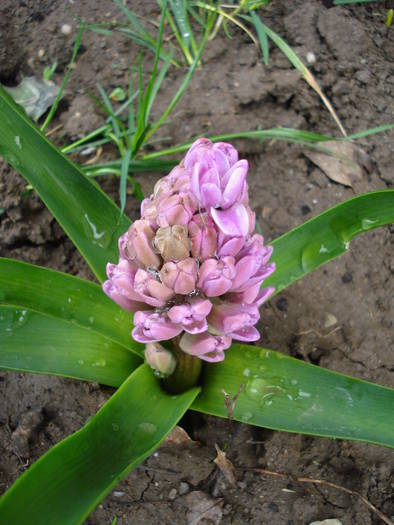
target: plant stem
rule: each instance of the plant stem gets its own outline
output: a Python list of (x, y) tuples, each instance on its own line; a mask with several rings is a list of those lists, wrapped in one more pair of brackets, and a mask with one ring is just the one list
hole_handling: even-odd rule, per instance
[(162, 385), (166, 391), (172, 394), (179, 394), (184, 392), (197, 385), (199, 380), (202, 368), (202, 361), (197, 357), (187, 354), (180, 349), (177, 338), (173, 343), (173, 351), (177, 359), (177, 366), (173, 374), (162, 380)]

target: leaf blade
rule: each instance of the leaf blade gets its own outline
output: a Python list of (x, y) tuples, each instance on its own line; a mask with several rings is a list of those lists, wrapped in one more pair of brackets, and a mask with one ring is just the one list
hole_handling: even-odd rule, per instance
[(202, 392), (191, 407), (192, 409), (220, 417), (228, 417), (220, 390), (225, 389), (232, 398), (238, 392), (242, 384), (245, 385), (236, 402), (233, 419), (250, 424), (284, 431), (369, 442), (394, 448), (394, 428), (392, 416), (392, 408), (394, 401), (394, 390), (354, 378), (303, 362), (274, 351), (247, 345), (236, 344), (227, 352), (225, 361), (205, 368)]
[(116, 261), (118, 257), (117, 238), (128, 229), (130, 222), (126, 216), (120, 215), (120, 211), (110, 198), (90, 179), (83, 174), (69, 159), (59, 152), (33, 124), (0, 85), (0, 112), (4, 125), (0, 126), (0, 153), (35, 189), (88, 263), (100, 281), (105, 279), (105, 267), (108, 260)]
[(274, 286), (277, 293), (315, 269), (347, 251), (349, 243), (356, 235), (390, 223), (394, 221), (394, 190), (379, 190), (354, 197), (331, 208), (290, 231), (275, 240), (270, 244), (275, 248), (271, 260), (276, 263), (276, 271), (264, 281), (264, 286)]
[(39, 313), (66, 321), (70, 321), (74, 324), (93, 331), (142, 356), (144, 346), (131, 339), (132, 320), (131, 314), (127, 313), (105, 295), (100, 286), (92, 282), (59, 272), (11, 259), (0, 258), (0, 305), (7, 306), (12, 305), (22, 310), (26, 308), (33, 310)]
[(140, 358), (115, 342), (105, 338), (99, 334), (67, 321), (48, 316), (27, 308), (22, 309), (11, 306), (0, 306), (0, 369), (43, 374), (59, 375), (81, 380), (94, 381), (111, 386), (118, 386), (142, 363)]
[[(81, 523), (111, 488), (135, 466), (141, 462), (155, 449), (181, 417), (198, 393), (198, 387), (174, 398), (162, 392), (147, 365), (143, 365), (130, 376), (113, 396), (87, 424), (79, 431), (58, 444), (37, 461), (28, 471), (17, 480), (0, 501), (0, 515), (4, 523), (17, 523), (21, 525), (44, 522), (48, 525), (73, 525)], [(151, 399), (140, 395), (141, 391), (151, 391)]]

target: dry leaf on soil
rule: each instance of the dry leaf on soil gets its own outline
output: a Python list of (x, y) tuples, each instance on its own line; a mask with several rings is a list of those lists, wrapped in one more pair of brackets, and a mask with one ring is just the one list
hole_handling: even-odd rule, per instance
[(303, 154), (323, 171), (328, 178), (338, 183), (351, 187), (356, 180), (361, 180), (363, 175), (362, 167), (365, 167), (368, 171), (371, 169), (369, 156), (358, 146), (349, 142), (328, 141), (321, 146), (333, 153), (332, 155), (317, 151), (307, 150)]
[(219, 448), (216, 443), (215, 446), (217, 452), (217, 456), (214, 461), (215, 463), (223, 474), (226, 479), (231, 485), (236, 486), (236, 474), (235, 469), (231, 461), (227, 459), (226, 454)]
[(187, 525), (198, 525), (201, 523), (210, 523), (213, 525), (219, 525), (222, 518), (222, 511), (223, 499), (215, 499), (201, 491), (193, 491), (184, 498), (188, 511), (186, 515)]
[(172, 444), (179, 445), (187, 443), (198, 443), (195, 441), (193, 441), (184, 429), (178, 426), (175, 426), (168, 436), (164, 439), (164, 444)]

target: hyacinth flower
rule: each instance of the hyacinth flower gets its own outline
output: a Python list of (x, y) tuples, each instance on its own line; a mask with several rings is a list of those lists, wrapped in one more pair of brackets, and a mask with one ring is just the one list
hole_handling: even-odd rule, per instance
[(252, 342), (258, 340), (260, 336), (255, 326), (260, 318), (259, 307), (275, 290), (271, 287), (262, 289), (262, 283), (275, 269), (275, 265), (269, 261), (273, 248), (265, 246), (262, 235), (254, 233), (255, 216), (249, 206), (247, 180), (248, 162), (238, 158), (238, 153), (232, 145), (224, 143), (213, 143), (206, 139), (200, 139), (193, 144), (180, 164), (156, 183), (153, 194), (141, 203), (141, 216), (119, 240), (120, 259), (117, 265), (109, 263), (107, 267), (108, 280), (103, 285), (104, 292), (124, 309), (134, 313), (133, 339), (146, 344), (146, 361), (162, 376), (172, 376), (166, 380), (172, 392), (189, 386), (195, 382), (201, 368), (201, 361), (212, 362), (222, 361), (233, 340)]

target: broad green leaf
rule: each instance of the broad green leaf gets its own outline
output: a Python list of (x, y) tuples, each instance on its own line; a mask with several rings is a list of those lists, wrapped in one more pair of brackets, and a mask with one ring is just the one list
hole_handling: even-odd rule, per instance
[(122, 309), (105, 295), (100, 286), (91, 282), (70, 275), (15, 260), (0, 258), (0, 305), (13, 306), (21, 310), (27, 308), (46, 315), (89, 329), (142, 356), (144, 346), (131, 339), (132, 315)]
[[(28, 469), (5, 494), (0, 501), (0, 522), (6, 524), (30, 525), (35, 523), (49, 525), (74, 525), (82, 523), (87, 516), (99, 502), (131, 469), (139, 464), (150, 455), (179, 420), (198, 394), (199, 389), (195, 388), (179, 396), (171, 396), (163, 393), (148, 366), (144, 364), (130, 376), (104, 406), (100, 410), (82, 429), (55, 446)], [(149, 391), (149, 396), (140, 394)]]
[(105, 266), (108, 261), (116, 262), (118, 258), (117, 242), (120, 235), (126, 231), (130, 223), (129, 219), (120, 213), (116, 205), (92, 180), (87, 177), (66, 157), (57, 150), (34, 125), (0, 85), (0, 154), (32, 185), (86, 260), (100, 281), (105, 279)]
[(278, 430), (307, 434), (370, 442), (394, 448), (394, 422), (392, 412), (394, 404), (394, 390), (327, 370), (284, 355), (274, 351), (246, 345), (235, 344), (226, 353), (226, 359), (222, 362), (205, 368), (201, 394), (193, 404), (192, 409), (217, 416), (227, 417), (222, 390), (226, 391), (232, 398), (242, 389), (235, 404), (234, 419), (251, 424)]
[(39, 313), (27, 308), (20, 308), (9, 306), (0, 306), (0, 369), (46, 374), (58, 375), (91, 381), (95, 381), (111, 386), (119, 386), (128, 376), (142, 362), (140, 358), (115, 342), (105, 338), (98, 333), (68, 321), (62, 320)]
[(352, 239), (357, 235), (366, 231), (394, 222), (394, 190), (381, 190), (354, 197), (329, 209), (278, 238), (271, 243), (274, 248), (272, 261), (276, 263), (277, 270), (264, 282), (264, 286), (274, 286), (278, 293), (295, 281), (336, 257), (346, 252)]

